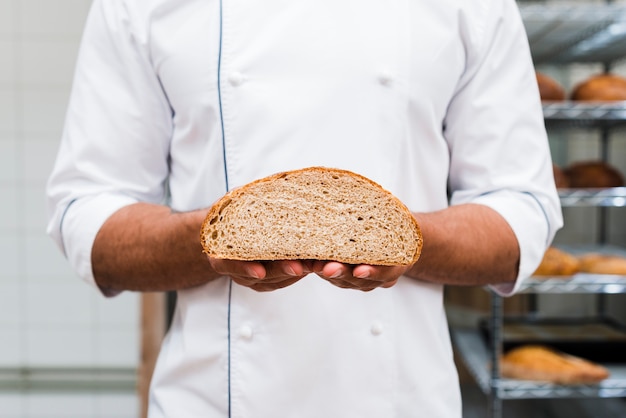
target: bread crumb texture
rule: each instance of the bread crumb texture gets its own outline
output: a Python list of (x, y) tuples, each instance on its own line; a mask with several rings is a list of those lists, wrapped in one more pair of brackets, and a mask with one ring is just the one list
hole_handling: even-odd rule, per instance
[(331, 260), (352, 264), (393, 265), (409, 265), (418, 260), (422, 246), (422, 238), (419, 226), (407, 207), (393, 195), (371, 180), (349, 171), (322, 167), (311, 167), (304, 169), (278, 173), (235, 189), (226, 194), (211, 207), (202, 226), (201, 241), (205, 253), (214, 258), (241, 260), (270, 260), (293, 259)]

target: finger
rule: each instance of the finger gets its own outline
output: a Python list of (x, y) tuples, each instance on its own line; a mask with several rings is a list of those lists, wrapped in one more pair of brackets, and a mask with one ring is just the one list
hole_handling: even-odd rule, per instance
[(341, 288), (359, 289), (365, 291), (369, 291), (379, 287), (388, 288), (394, 286), (400, 275), (404, 274), (409, 267), (405, 266), (376, 266), (363, 264), (354, 266), (333, 261), (314, 261), (312, 270), (322, 278)]
[(330, 279), (336, 279), (345, 277), (349, 272), (349, 266), (338, 262), (330, 261), (324, 264), (320, 270), (318, 274), (325, 278)]
[(266, 272), (266, 279), (274, 278), (302, 277), (309, 273), (310, 269), (302, 262), (298, 260), (280, 260), (278, 261), (266, 262), (264, 265)]
[[(341, 280), (343, 284), (349, 287), (354, 289), (365, 290), (369, 290), (381, 287), (382, 283), (377, 281), (364, 280), (360, 279), (355, 279), (351, 277), (346, 277)], [(331, 279), (328, 281), (334, 281), (337, 279)]]
[(397, 283), (398, 279), (388, 282), (385, 283), (380, 286), (383, 288), (389, 288), (393, 286)]
[(381, 282), (364, 279), (354, 277), (352, 270), (353, 266), (351, 265), (330, 261), (332, 262), (325, 262), (324, 266), (317, 265), (316, 268), (320, 277), (339, 287), (352, 289), (371, 290), (380, 286)]
[(257, 281), (253, 281), (247, 278), (243, 277), (234, 277), (233, 275), (232, 279), (238, 284), (252, 289), (259, 292), (266, 292), (280, 289), (291, 285), (299, 281), (301, 277), (296, 277), (285, 280), (274, 282)]
[(232, 260), (228, 260), (212, 258), (208, 258), (212, 267), (217, 273), (228, 276), (234, 276), (249, 277), (255, 279), (263, 279), (266, 275), (266, 270), (262, 263), (256, 262)]
[(344, 289), (354, 289), (354, 285), (350, 282), (338, 279), (324, 279), (333, 285)]
[(311, 265), (311, 271), (319, 275), (321, 275), (324, 267), (328, 262), (329, 261), (317, 260), (312, 260)]
[(372, 280), (376, 280), (377, 276), (375, 268), (369, 265), (359, 265), (353, 268), (352, 275), (356, 278), (363, 279), (367, 279), (372, 278)]
[(330, 283), (338, 287), (345, 289), (359, 290), (367, 292), (375, 289), (381, 287), (379, 282), (373, 283), (365, 283), (361, 281), (357, 283), (346, 280), (336, 279), (325, 279)]
[(360, 265), (354, 268), (352, 273), (354, 277), (384, 283), (393, 282), (397, 281), (398, 277), (405, 273), (408, 268), (405, 266), (382, 266)]

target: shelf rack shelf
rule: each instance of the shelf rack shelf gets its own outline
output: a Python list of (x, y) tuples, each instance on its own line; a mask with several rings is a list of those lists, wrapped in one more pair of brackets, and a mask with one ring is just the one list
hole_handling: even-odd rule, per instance
[(626, 206), (626, 187), (614, 187), (616, 188), (598, 189), (559, 189), (559, 195), (562, 207), (622, 207)]
[[(571, 276), (533, 276), (523, 282), (519, 289), (519, 293), (532, 294), (544, 294), (548, 293), (553, 294), (609, 294), (626, 293), (626, 276), (605, 274), (578, 273)], [(580, 255), (590, 253), (595, 253), (620, 256), (626, 258), (626, 249), (619, 246), (606, 244), (587, 244), (583, 245), (558, 245), (559, 248), (573, 255)]]
[(588, 102), (582, 102), (565, 101), (561, 102), (543, 102), (543, 112), (546, 126), (551, 127), (558, 126), (615, 128), (614, 127), (626, 126), (626, 102), (622, 101), (616, 102), (600, 102), (596, 103)]
[(626, 293), (626, 277), (622, 276), (591, 274), (580, 273), (568, 278), (557, 277), (539, 278), (529, 278), (521, 287), (519, 293), (563, 294), (568, 293), (603, 294)]
[(599, 398), (626, 397), (626, 364), (602, 364), (610, 371), (610, 377), (596, 385), (558, 385), (540, 382), (500, 378), (491, 380), (491, 354), (484, 339), (476, 329), (452, 329), (452, 338), (467, 368), (483, 392), (488, 395), (494, 395), (503, 400), (517, 399), (556, 398)]
[(538, 64), (549, 62), (559, 64), (579, 62), (591, 62), (598, 63), (614, 62), (626, 57), (626, 7), (622, 4), (605, 4), (600, 7), (596, 4), (548, 4), (519, 2), (519, 7), (528, 37), (534, 62)]

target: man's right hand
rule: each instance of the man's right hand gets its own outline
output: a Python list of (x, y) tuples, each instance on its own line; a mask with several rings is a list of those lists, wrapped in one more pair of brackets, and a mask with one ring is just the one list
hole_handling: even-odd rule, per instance
[(271, 291), (286, 287), (295, 283), (307, 275), (312, 272), (310, 264), (306, 261), (292, 260), (286, 260), (262, 262), (229, 260), (219, 259), (209, 257), (209, 261), (213, 269), (217, 273), (229, 277), (238, 284), (252, 289), (261, 292)]

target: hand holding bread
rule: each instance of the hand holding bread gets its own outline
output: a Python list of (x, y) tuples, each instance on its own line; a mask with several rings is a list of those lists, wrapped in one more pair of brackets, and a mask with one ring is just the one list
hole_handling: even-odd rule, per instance
[(385, 288), (393, 286), (401, 275), (409, 268), (405, 266), (375, 266), (362, 264), (358, 265), (345, 264), (333, 261), (295, 260), (282, 260), (257, 262), (253, 261), (228, 260), (208, 257), (213, 269), (224, 276), (230, 276), (236, 283), (260, 292), (277, 290), (293, 284), (310, 273), (315, 273), (321, 278), (338, 287), (342, 288), (369, 291), (378, 288)]
[(367, 178), (348, 171), (321, 167), (311, 168), (280, 173), (255, 181), (231, 191), (216, 202), (208, 212), (201, 231), (201, 243), (215, 270), (233, 277), (236, 282), (258, 290), (271, 290), (289, 285), (313, 271), (336, 286), (366, 290), (390, 286), (420, 257), (422, 238), (419, 226), (410, 212), (395, 196)]

